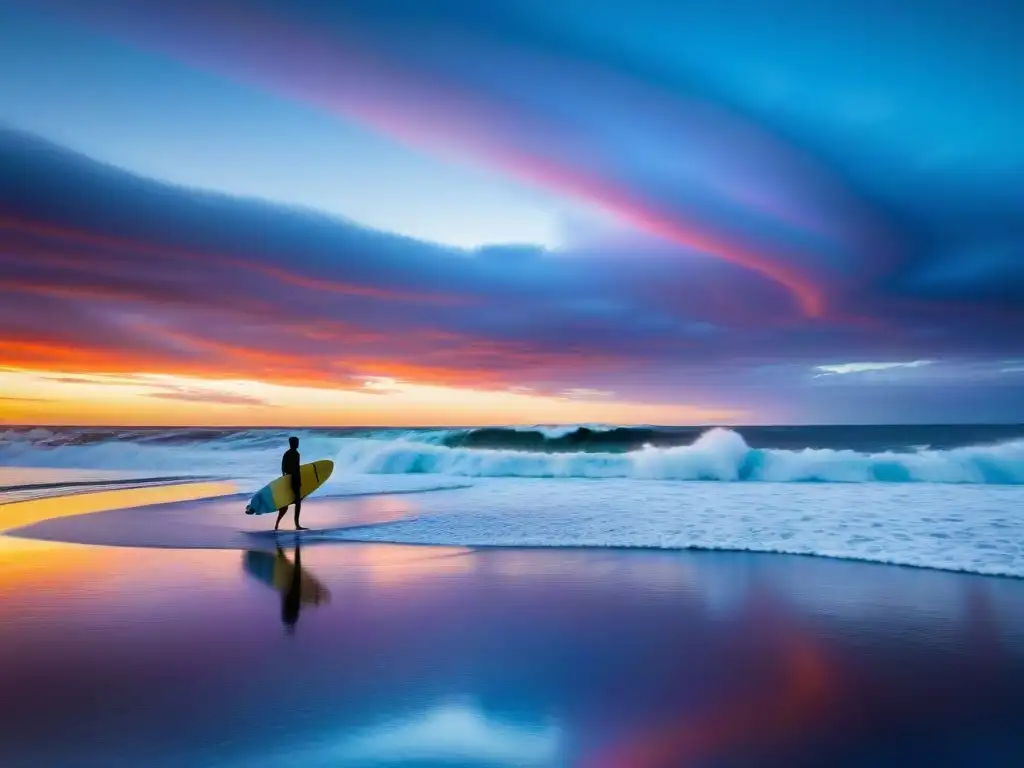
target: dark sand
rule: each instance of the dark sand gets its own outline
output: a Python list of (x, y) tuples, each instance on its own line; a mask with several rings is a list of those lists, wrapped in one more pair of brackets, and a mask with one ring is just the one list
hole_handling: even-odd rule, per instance
[[(296, 535), (266, 536), (274, 519), (242, 515), (238, 497), (226, 497), (41, 522), (0, 539), (0, 747), (4, 767), (165, 766), (539, 766), (1021, 766), (1024, 755), (1024, 581), (810, 558), (738, 553), (581, 550), (489, 550), (336, 543), (301, 547), (301, 570), (294, 569)], [(334, 528), (408, 514), (401, 497), (310, 501), (303, 523)], [(94, 545), (52, 543), (61, 537)]]

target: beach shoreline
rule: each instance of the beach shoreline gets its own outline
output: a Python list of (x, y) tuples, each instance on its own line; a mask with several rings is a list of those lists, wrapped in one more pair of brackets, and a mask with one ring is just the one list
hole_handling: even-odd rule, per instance
[[(0, 531), (9, 537), (61, 543), (135, 548), (240, 550), (273, 547), (291, 534), (291, 513), (283, 520), (280, 531), (272, 531), (271, 515), (251, 516), (243, 513), (248, 494), (239, 492), (230, 481), (205, 482), (201, 479), (182, 477), (144, 478), (125, 477), (69, 482), (60, 471), (47, 470), (51, 481), (41, 485), (39, 498), (0, 500)], [(416, 490), (354, 492), (330, 496), (314, 496), (304, 502), (304, 519), (309, 530), (300, 532), (303, 547), (374, 543), (402, 547), (431, 548), (464, 547), (475, 550), (524, 550), (710, 553), (790, 557), (863, 564), (867, 566), (900, 568), (1019, 580), (1024, 580), (1019, 574), (883, 561), (877, 559), (833, 554), (721, 546), (665, 546), (608, 544), (439, 542), (404, 541), (387, 537), (388, 526), (418, 520), (417, 497), (422, 494), (467, 490), (473, 486), (454, 485)], [(11, 525), (10, 511), (23, 511), (18, 524)], [(69, 503), (68, 496), (79, 496), (78, 503)]]
[[(1024, 755), (1024, 740), (1010, 722), (1024, 707), (1024, 582), (979, 575), (766, 553), (585, 548), (461, 547), (315, 540), (288, 530), (269, 535), (272, 514), (257, 520), (243, 513), (245, 495), (208, 486), (208, 496), (49, 518), (0, 535), (9, 576), (0, 586), (0, 618), (10, 630), (0, 642), (0, 670), (19, 709), (0, 706), (0, 730), (13, 766), (72, 766), (83, 749), (107, 766), (173, 766), (396, 765), (421, 759), (446, 764), (644, 768), (697, 760), (706, 765), (852, 765), (907, 751), (940, 761), (950, 748), (976, 751), (993, 740), (1010, 760)], [(416, 512), (414, 495), (311, 499), (302, 518), (308, 524), (409, 519)], [(271, 739), (262, 726), (265, 700), (253, 692), (274, 689), (276, 709), (297, 715), (280, 721)], [(96, 492), (111, 504), (144, 493), (184, 491), (186, 484)], [(301, 603), (287, 619), (288, 583), (300, 585)], [(66, 692), (43, 713), (40, 693), (59, 687)], [(172, 726), (167, 713), (188, 705), (193, 716)], [(64, 734), (59, 742), (42, 737), (41, 723)], [(192, 546), (228, 532), (217, 549)], [(118, 736), (96, 740), (116, 723)], [(62, 637), (84, 638), (70, 647)], [(72, 702), (94, 700), (85, 710)]]

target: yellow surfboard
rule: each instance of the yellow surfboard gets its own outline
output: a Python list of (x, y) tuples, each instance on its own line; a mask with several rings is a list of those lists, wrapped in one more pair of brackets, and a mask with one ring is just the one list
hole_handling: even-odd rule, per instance
[[(296, 499), (292, 489), (290, 476), (283, 475), (258, 491), (252, 498), (246, 508), (246, 514), (265, 514), (273, 512), (295, 503)], [(319, 488), (332, 474), (334, 465), (331, 460), (320, 460), (311, 463), (300, 465), (300, 488), (299, 497), (303, 499)]]

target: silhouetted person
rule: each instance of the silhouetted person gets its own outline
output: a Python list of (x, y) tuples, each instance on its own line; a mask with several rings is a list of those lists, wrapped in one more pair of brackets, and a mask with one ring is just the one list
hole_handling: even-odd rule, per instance
[[(292, 436), (289, 440), (290, 447), (282, 456), (281, 473), (290, 477), (291, 481), (291, 487), (295, 497), (295, 508), (294, 517), (296, 530), (308, 530), (300, 525), (299, 520), (301, 505), (300, 490), (301, 486), (300, 467), (301, 461), (298, 449), (299, 441), (298, 437)], [(278, 530), (280, 523), (288, 508), (286, 506), (280, 509), (274, 530)]]

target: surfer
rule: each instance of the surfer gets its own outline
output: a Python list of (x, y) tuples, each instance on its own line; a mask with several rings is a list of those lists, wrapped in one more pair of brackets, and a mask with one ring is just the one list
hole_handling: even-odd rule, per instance
[[(289, 449), (283, 454), (281, 468), (282, 475), (290, 476), (291, 488), (295, 497), (295, 506), (294, 517), (296, 530), (308, 530), (300, 525), (299, 520), (301, 505), (300, 489), (301, 485), (299, 443), (299, 438), (292, 435), (289, 439)], [(288, 506), (279, 509), (278, 517), (273, 530), (278, 530), (280, 523), (287, 511)]]

